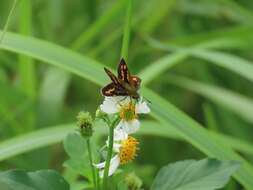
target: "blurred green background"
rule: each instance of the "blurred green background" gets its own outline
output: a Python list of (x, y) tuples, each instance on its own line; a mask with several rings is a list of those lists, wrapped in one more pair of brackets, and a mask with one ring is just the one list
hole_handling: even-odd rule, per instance
[[(249, 0), (135, 0), (134, 6), (128, 64), (131, 72), (135, 74), (140, 73), (147, 79), (146, 84), (150, 88), (211, 131), (225, 135), (242, 149), (240, 153), (248, 160), (253, 162), (253, 140), (252, 136), (253, 110), (253, 104), (252, 67), (243, 67), (243, 72), (248, 72), (247, 77), (240, 76), (240, 62), (251, 65), (253, 45), (253, 1)], [(71, 123), (75, 122), (76, 115), (81, 109), (94, 112), (103, 99), (100, 93), (100, 87), (86, 80), (55, 67), (44, 64), (29, 57), (1, 50), (0, 55), (0, 138), (1, 142), (26, 133), (58, 125)], [(45, 0), (19, 0), (10, 21), (8, 31), (41, 39), (63, 46), (95, 59), (107, 66), (115, 69), (119, 61), (125, 17), (125, 9), (127, 0)], [(141, 142), (137, 160), (127, 167), (135, 167), (136, 172), (143, 180), (146, 187), (150, 185), (155, 174), (160, 167), (170, 162), (191, 158), (201, 158), (205, 156), (173, 133), (169, 136), (153, 135), (138, 136)], [(56, 168), (68, 177), (68, 173), (61, 165), (67, 157), (61, 144), (59, 143), (50, 146), (38, 149), (6, 159), (2, 159), (0, 169), (23, 168), (30, 170), (46, 168)], [(9, 0), (0, 0), (0, 27), (4, 27), (13, 2)], [(160, 71), (157, 77), (152, 76), (152, 65), (162, 65), (164, 61), (169, 65)], [(239, 184), (232, 180), (226, 190), (234, 190), (241, 189)], [(230, 70), (218, 63), (223, 61), (232, 64), (237, 61), (237, 66)]]

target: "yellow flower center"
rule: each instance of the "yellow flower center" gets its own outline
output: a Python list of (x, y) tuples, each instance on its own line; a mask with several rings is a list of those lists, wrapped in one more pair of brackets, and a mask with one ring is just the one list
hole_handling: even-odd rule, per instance
[(137, 145), (140, 143), (134, 138), (130, 136), (126, 139), (127, 140), (122, 141), (120, 151), (119, 153), (120, 161), (121, 164), (125, 164), (134, 159), (136, 155), (136, 152), (138, 149)]
[(137, 115), (135, 111), (135, 104), (131, 102), (129, 103), (130, 104), (122, 105), (119, 114), (120, 112), (120, 117), (122, 120), (129, 121), (133, 120), (137, 118)]

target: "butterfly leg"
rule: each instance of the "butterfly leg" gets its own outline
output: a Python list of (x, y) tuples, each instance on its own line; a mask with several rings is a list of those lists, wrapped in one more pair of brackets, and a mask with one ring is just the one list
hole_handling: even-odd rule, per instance
[(124, 97), (116, 103), (119, 104), (121, 106), (122, 106), (121, 102), (125, 100), (127, 97), (127, 96)]
[(148, 99), (144, 97), (142, 98), (146, 99), (144, 100), (148, 102), (148, 104), (152, 104), (152, 102)]

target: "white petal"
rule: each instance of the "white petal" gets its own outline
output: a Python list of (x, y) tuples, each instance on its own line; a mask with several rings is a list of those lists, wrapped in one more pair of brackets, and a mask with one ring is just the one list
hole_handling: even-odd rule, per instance
[(140, 100), (136, 105), (135, 112), (136, 110), (136, 113), (140, 114), (141, 113), (145, 114), (150, 112), (150, 108), (148, 107), (147, 102)]
[(119, 104), (122, 105), (127, 105), (131, 102), (131, 98), (128, 96), (124, 96), (119, 99)]
[(114, 143), (113, 146), (113, 150), (118, 153), (119, 151), (120, 153), (120, 150), (121, 144), (119, 143)]
[(111, 161), (109, 169), (109, 176), (111, 176), (114, 172), (115, 174), (115, 172), (119, 166), (120, 164), (120, 159), (118, 155), (117, 155), (111, 159)]
[(124, 131), (125, 133), (130, 134), (134, 133), (139, 129), (140, 125), (140, 124), (139, 120), (135, 119), (131, 121), (121, 121), (116, 128), (116, 129), (120, 129)]
[[(117, 169), (120, 164), (120, 159), (118, 155), (117, 155), (113, 157), (110, 162), (109, 173), (108, 175), (111, 176)], [(103, 169), (99, 171), (99, 176), (102, 178), (104, 174), (104, 167)], [(100, 167), (99, 169), (101, 169)], [(105, 164), (104, 165), (105, 167)]]
[(97, 164), (94, 164), (95, 167), (99, 169), (103, 169), (105, 166), (106, 161), (105, 163), (105, 161)]
[(116, 129), (118, 128), (114, 129), (114, 141), (113, 148), (115, 152), (119, 152), (120, 150), (121, 145), (120, 141), (125, 140), (128, 138), (128, 134), (122, 129)]
[(115, 130), (118, 130), (119, 131), (124, 129), (124, 121), (122, 119), (115, 128)]
[(126, 130), (128, 134), (130, 134), (134, 133), (138, 131), (140, 127), (140, 123), (139, 120), (135, 119), (136, 120), (133, 120), (129, 122), (126, 122), (129, 124), (125, 127), (128, 127)]
[[(116, 127), (114, 130), (114, 144), (116, 147), (118, 143), (116, 142), (124, 140), (128, 138), (128, 135), (123, 129), (119, 128)], [(109, 136), (108, 139), (106, 141), (106, 145), (108, 148), (109, 144)]]
[[(120, 141), (124, 140), (128, 138), (128, 134), (122, 129), (119, 129), (115, 128), (114, 131), (114, 139), (113, 148), (115, 152), (119, 152), (121, 145)], [(109, 139), (107, 139), (106, 141), (106, 145), (108, 148), (109, 144)]]
[(127, 139), (128, 135), (123, 129), (119, 128), (116, 127), (114, 130), (114, 141), (119, 141)]
[(117, 113), (119, 110), (119, 106), (117, 102), (118, 102), (118, 98), (116, 97), (105, 97), (104, 101), (103, 102), (100, 106), (101, 110), (106, 113), (111, 114)]

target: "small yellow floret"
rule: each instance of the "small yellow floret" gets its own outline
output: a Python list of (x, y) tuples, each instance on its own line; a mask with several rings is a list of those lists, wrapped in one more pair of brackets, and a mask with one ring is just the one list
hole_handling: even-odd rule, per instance
[(122, 120), (129, 121), (133, 120), (137, 118), (137, 115), (135, 111), (135, 104), (131, 102), (129, 104), (123, 105), (122, 106), (120, 110), (120, 117)]
[(137, 145), (140, 143), (134, 138), (130, 136), (125, 140), (123, 141), (122, 142), (119, 155), (120, 157), (120, 162), (121, 164), (125, 164), (134, 159), (136, 155), (136, 152), (138, 149)]

